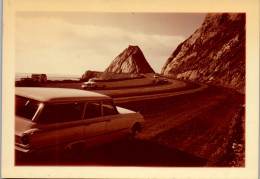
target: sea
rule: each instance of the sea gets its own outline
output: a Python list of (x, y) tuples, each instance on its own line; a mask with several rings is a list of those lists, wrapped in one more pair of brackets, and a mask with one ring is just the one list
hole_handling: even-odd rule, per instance
[[(63, 74), (65, 75), (61, 74), (46, 74), (47, 76), (47, 80), (56, 81), (71, 80), (79, 80), (81, 79), (81, 75), (69, 75)], [(15, 73), (15, 81), (20, 81), (21, 78), (31, 78), (32, 73)]]

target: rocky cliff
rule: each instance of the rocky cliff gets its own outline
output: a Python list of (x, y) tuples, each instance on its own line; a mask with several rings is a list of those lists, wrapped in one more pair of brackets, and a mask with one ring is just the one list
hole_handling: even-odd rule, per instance
[(145, 58), (142, 52), (138, 46), (129, 46), (128, 48), (124, 50), (121, 54), (116, 57), (105, 71), (105, 72), (122, 73), (154, 73), (154, 71), (149, 64)]
[(224, 13), (222, 14), (219, 13), (215, 14), (207, 14), (201, 27), (195, 31), (195, 33), (177, 47), (168, 59), (162, 69), (162, 75), (170, 76), (182, 79), (206, 83), (210, 83), (215, 85), (233, 88), (240, 92), (244, 93), (245, 87), (245, 14), (229, 13)]

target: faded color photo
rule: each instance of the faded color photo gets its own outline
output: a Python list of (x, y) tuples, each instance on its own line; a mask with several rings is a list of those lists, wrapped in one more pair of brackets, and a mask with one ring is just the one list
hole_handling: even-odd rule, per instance
[(39, 12), (17, 11), (15, 15), (15, 142), (15, 166), (100, 166), (175, 167), (245, 167), (245, 109), (246, 19), (246, 13), (157, 13), (67, 12)]

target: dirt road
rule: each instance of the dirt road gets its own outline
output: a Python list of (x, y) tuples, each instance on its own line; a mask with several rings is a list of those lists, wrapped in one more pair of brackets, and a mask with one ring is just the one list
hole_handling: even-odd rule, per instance
[(146, 120), (145, 127), (141, 133), (136, 136), (140, 139), (179, 150), (200, 158), (205, 161), (204, 165), (209, 166), (243, 166), (244, 164), (243, 156), (244, 148), (244, 103), (244, 96), (234, 93), (229, 90), (215, 87), (209, 87), (209, 88), (201, 92), (168, 98), (155, 100), (134, 102), (122, 104), (120, 106), (128, 108), (137, 111), (144, 115)]

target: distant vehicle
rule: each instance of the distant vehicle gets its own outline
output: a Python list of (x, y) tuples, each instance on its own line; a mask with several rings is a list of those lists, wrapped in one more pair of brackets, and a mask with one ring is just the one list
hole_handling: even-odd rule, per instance
[(115, 106), (112, 98), (101, 94), (87, 91), (72, 89), (28, 87), (17, 87), (15, 90), (15, 150), (17, 159), (26, 159), (35, 154), (50, 152), (58, 155), (61, 159), (73, 157), (76, 152), (81, 149), (88, 148), (126, 138), (130, 140), (134, 139), (136, 131), (141, 131), (144, 124), (144, 119), (142, 115), (130, 110)]
[(155, 78), (159, 78), (159, 76), (157, 75), (152, 76)]
[(87, 81), (89, 82), (84, 82), (82, 85), (82, 89), (92, 88), (93, 89), (102, 88), (100, 89), (105, 89), (106, 85), (107, 82), (105, 80), (98, 78), (92, 78)]
[(165, 81), (164, 82), (164, 83), (168, 83), (168, 79), (165, 78), (161, 80)]
[(30, 79), (30, 77), (22, 78), (18, 81), (16, 81), (15, 85), (18, 86), (40, 86), (44, 85), (47, 81), (47, 75), (45, 74), (33, 74), (32, 74)]
[(32, 74), (31, 77), (33, 80), (34, 81), (39, 83), (44, 84), (47, 82), (47, 75), (45, 74)]
[(159, 78), (155, 80), (155, 82), (157, 85), (162, 84), (168, 83), (168, 79), (164, 78), (163, 79)]

